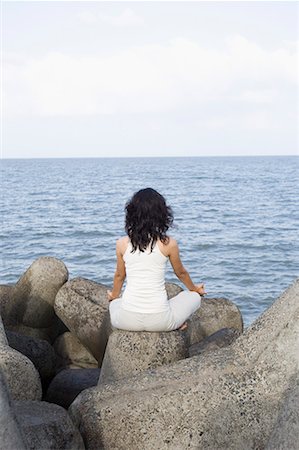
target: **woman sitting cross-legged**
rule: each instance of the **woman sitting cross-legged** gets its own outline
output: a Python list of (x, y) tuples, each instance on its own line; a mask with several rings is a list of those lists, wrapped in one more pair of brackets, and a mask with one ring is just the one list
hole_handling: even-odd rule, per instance
[[(166, 204), (164, 197), (151, 187), (137, 191), (126, 204), (125, 209), (126, 213), (125, 228), (127, 235), (117, 240), (116, 245), (117, 264), (112, 291), (107, 291), (111, 323), (114, 328), (132, 331), (168, 331), (186, 328), (186, 321), (200, 306), (202, 297), (205, 293), (203, 284), (194, 284), (180, 259), (178, 245), (175, 239), (166, 235), (168, 229), (173, 223), (173, 215), (171, 207)], [(165, 276), (166, 264), (169, 259), (177, 278), (188, 288), (169, 300), (168, 301), (165, 285)], [(121, 289), (127, 276), (127, 284), (121, 296)]]

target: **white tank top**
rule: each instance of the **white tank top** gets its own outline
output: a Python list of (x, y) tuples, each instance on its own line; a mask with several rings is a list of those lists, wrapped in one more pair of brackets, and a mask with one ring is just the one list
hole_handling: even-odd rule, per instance
[(133, 249), (131, 241), (129, 240), (128, 246), (123, 256), (125, 262), (126, 272), (126, 286), (122, 295), (122, 308), (126, 310), (142, 313), (157, 313), (170, 310), (165, 285), (165, 274), (168, 257), (162, 254), (156, 241), (152, 253), (150, 253), (151, 242), (143, 253), (137, 248), (135, 252), (131, 254), (131, 250)]

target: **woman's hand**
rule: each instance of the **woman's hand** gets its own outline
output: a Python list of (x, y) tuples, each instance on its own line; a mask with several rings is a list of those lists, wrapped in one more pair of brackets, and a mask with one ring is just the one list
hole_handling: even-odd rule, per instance
[(196, 292), (202, 296), (203, 296), (207, 293), (205, 291), (204, 284), (202, 283), (200, 284), (195, 285), (196, 287)]
[(109, 290), (107, 290), (107, 297), (109, 301), (111, 301), (119, 297), (116, 296), (113, 296), (112, 292)]

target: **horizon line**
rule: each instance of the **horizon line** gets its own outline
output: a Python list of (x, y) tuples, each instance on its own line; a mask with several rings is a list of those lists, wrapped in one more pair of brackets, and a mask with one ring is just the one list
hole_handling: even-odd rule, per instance
[(298, 152), (293, 154), (270, 154), (272, 155), (267, 154), (257, 155), (259, 154), (252, 155), (248, 154), (240, 155), (242, 154), (236, 155), (174, 155), (168, 156), (164, 155), (160, 156), (48, 156), (42, 157), (44, 156), (38, 157), (1, 157), (1, 160), (20, 160), (43, 159), (103, 159), (127, 159), (132, 158), (136, 159), (147, 158), (147, 159), (152, 158), (232, 158), (237, 157), (235, 158), (246, 157), (286, 157), (299, 156)]

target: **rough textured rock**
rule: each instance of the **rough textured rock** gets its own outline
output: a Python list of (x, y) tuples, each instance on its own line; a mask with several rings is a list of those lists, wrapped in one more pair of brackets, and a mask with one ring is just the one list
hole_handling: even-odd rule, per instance
[(51, 344), (55, 341), (57, 337), (67, 331), (69, 330), (67, 328), (59, 318), (55, 315), (51, 326), (46, 328), (39, 328), (29, 327), (22, 324), (8, 324), (4, 323), (6, 330), (8, 330), (34, 338), (46, 340)]
[(10, 347), (16, 350), (29, 358), (32, 362), (38, 371), (42, 379), (47, 382), (55, 375), (56, 357), (55, 353), (53, 348), (47, 341), (26, 336), (20, 334), (15, 332), (7, 331), (7, 336)]
[(97, 367), (92, 369), (66, 369), (58, 373), (52, 381), (48, 389), (45, 400), (62, 406), (67, 409), (80, 392), (86, 389), (97, 385), (100, 371)]
[(2, 318), (4, 323), (6, 323), (6, 320), (11, 303), (12, 299), (12, 294), (14, 289), (14, 285), (0, 285), (0, 314)]
[(265, 448), (277, 420), (284, 394), (293, 377), (298, 377), (299, 304), (299, 281), (297, 281), (234, 342), (228, 347), (180, 361), (173, 364), (148, 371), (126, 380), (100, 386), (83, 391), (75, 400), (69, 410), (75, 422), (79, 427), (88, 449), (102, 448), (109, 449), (173, 449), (182, 448), (211, 449), (228, 449), (232, 450)]
[(98, 368), (98, 362), (92, 355), (71, 332), (66, 332), (58, 337), (55, 341), (53, 345), (55, 352), (58, 357), (58, 364), (57, 368), (85, 368)]
[(0, 370), (0, 448), (4, 450), (26, 450), (26, 448), (23, 437), (22, 432), (18, 423), (13, 409), (12, 404), (6, 383), (3, 375)]
[(208, 336), (224, 328), (231, 328), (243, 332), (243, 320), (242, 315), (238, 307), (232, 302), (223, 298), (209, 298), (203, 297), (200, 308), (191, 316), (188, 322), (188, 330), (190, 341), (190, 346), (201, 341)]
[(22, 324), (29, 327), (38, 328), (46, 328), (52, 326), (54, 318), (54, 303), (56, 294), (60, 288), (68, 280), (68, 270), (62, 261), (52, 257), (41, 257), (34, 261), (25, 273), (21, 277), (14, 287), (12, 292), (12, 296), (7, 312), (7, 324)]
[(241, 335), (240, 331), (233, 329), (228, 328), (224, 328), (207, 337), (198, 343), (193, 344), (189, 349), (189, 356), (191, 357), (197, 355), (202, 354), (207, 351), (213, 351), (218, 349), (229, 345), (236, 339)]
[(35, 450), (84, 450), (85, 447), (81, 435), (75, 427), (67, 413), (62, 407), (45, 402), (31, 401), (17, 401), (14, 405), (16, 414), (26, 440), (28, 448)]
[(0, 316), (0, 345), (8, 345), (7, 337), (5, 331), (2, 320), (1, 315)]
[(172, 283), (166, 282), (165, 285), (166, 290), (168, 299), (170, 299), (175, 296), (179, 294), (179, 293), (184, 290), (178, 285), (174, 283)]
[(143, 371), (163, 365), (172, 363), (188, 356), (188, 346), (189, 342), (185, 331), (158, 332), (136, 332), (120, 330), (115, 330), (110, 336), (107, 345), (100, 376), (99, 383), (107, 383), (134, 375)]
[(5, 323), (5, 327), (6, 331), (16, 332), (25, 336), (48, 341), (51, 344), (51, 340), (49, 336), (49, 329), (47, 328), (37, 328), (27, 327), (21, 324), (12, 325), (6, 324)]
[(0, 368), (5, 378), (12, 399), (21, 400), (40, 400), (42, 396), (42, 391), (40, 377), (32, 362), (25, 356), (6, 345), (0, 345)]
[(292, 382), (289, 389), (287, 389), (278, 417), (277, 421), (274, 426), (265, 450), (299, 450), (299, 378), (297, 375)]
[(69, 329), (92, 354), (97, 360), (101, 364), (109, 335), (111, 331), (111, 326), (108, 307), (107, 292), (107, 286), (80, 277), (69, 281), (61, 288), (57, 294), (54, 307), (56, 313)]

